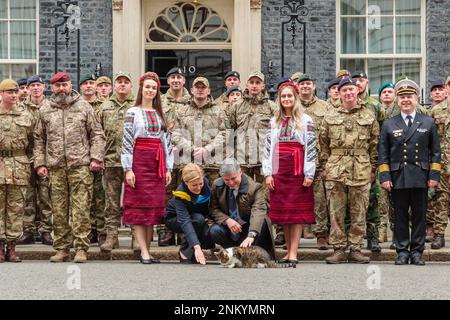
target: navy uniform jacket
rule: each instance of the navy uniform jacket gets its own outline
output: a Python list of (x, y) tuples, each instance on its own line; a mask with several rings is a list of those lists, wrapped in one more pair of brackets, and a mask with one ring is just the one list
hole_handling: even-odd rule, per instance
[(400, 114), (387, 120), (383, 123), (380, 136), (378, 160), (380, 176), (380, 182), (392, 181), (394, 189), (415, 188), (427, 188), (427, 181), (432, 180), (439, 181), (441, 166), (440, 162), (441, 160), (440, 143), (437, 128), (432, 118), (416, 112), (414, 121), (410, 129), (408, 127)]

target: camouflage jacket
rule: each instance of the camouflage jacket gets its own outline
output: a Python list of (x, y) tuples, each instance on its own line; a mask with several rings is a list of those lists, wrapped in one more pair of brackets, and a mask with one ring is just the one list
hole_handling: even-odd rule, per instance
[[(172, 137), (173, 144), (176, 149), (175, 156), (175, 164), (183, 164), (193, 162), (192, 153), (193, 149), (202, 147), (206, 149), (210, 155), (206, 160), (205, 167), (211, 167), (216, 168), (219, 163), (223, 160), (224, 147), (226, 130), (229, 126), (228, 120), (223, 110), (213, 102), (212, 97), (210, 97), (208, 103), (199, 109), (192, 98), (188, 104), (180, 105), (176, 108), (173, 120)], [(177, 159), (178, 155), (183, 158)]]
[(39, 111), (39, 116), (34, 133), (34, 169), (44, 165), (50, 169), (57, 168), (72, 168), (89, 165), (92, 160), (103, 162), (104, 158), (105, 142), (104, 133), (91, 105), (82, 99), (79, 93), (73, 91), (69, 96), (64, 104), (57, 103), (54, 96), (50, 97), (49, 104), (42, 107)]
[(430, 115), (434, 120), (436, 124), (439, 136), (441, 151), (441, 164), (443, 165), (443, 169), (444, 173), (448, 176), (450, 175), (450, 162), (449, 164), (450, 155), (450, 104), (447, 99), (437, 105), (431, 110)]
[[(35, 123), (37, 123), (39, 115), (39, 110), (44, 106), (49, 104), (49, 99), (45, 98), (37, 105), (32, 102), (30, 97), (28, 97), (23, 103), (22, 101), (22, 105), (26, 107), (27, 109), (32, 115), (34, 119)], [(33, 156), (33, 151), (34, 145), (33, 136), (31, 136), (27, 150), (27, 151), (28, 156), (31, 160)]]
[(332, 110), (325, 116), (320, 130), (319, 141), (321, 146), (320, 159), (320, 167), (326, 171), (326, 180), (338, 181), (350, 186), (359, 186), (364, 185), (370, 182), (371, 172), (375, 172), (377, 163), (377, 147), (379, 135), (379, 125), (372, 112), (359, 103), (358, 105), (349, 111), (346, 110), (342, 107)]
[(101, 100), (100, 98), (96, 97), (96, 99), (94, 101), (90, 102), (86, 100), (85, 101), (89, 103), (93, 108), (95, 113), (97, 114), (99, 112), (100, 108), (100, 106), (107, 100)]
[(97, 114), (104, 131), (106, 140), (105, 155), (105, 167), (121, 167), (121, 152), (123, 136), (124, 118), (127, 111), (134, 106), (135, 99), (131, 93), (128, 98), (121, 102), (117, 98), (117, 97), (114, 93), (110, 99), (102, 103)]
[(332, 100), (334, 99), (329, 98), (326, 100), (326, 104), (327, 103), (329, 107), (333, 107), (335, 108), (339, 107), (341, 103), (340, 104), (340, 100), (339, 98), (336, 102), (334, 101)]
[(163, 111), (168, 123), (173, 119), (174, 114), (177, 107), (177, 106), (182, 105), (188, 104), (191, 98), (191, 96), (189, 92), (186, 88), (183, 88), (183, 93), (182, 97), (178, 99), (174, 98), (170, 88), (165, 94), (161, 95), (161, 99), (162, 107)]
[(230, 106), (228, 114), (231, 127), (235, 131), (236, 137), (235, 150), (235, 157), (241, 165), (248, 167), (254, 167), (261, 166), (262, 159), (264, 158), (265, 140), (267, 128), (271, 119), (274, 115), (277, 106), (273, 101), (269, 100), (269, 95), (265, 92), (257, 96), (250, 96), (247, 88), (243, 93), (243, 100)]
[(367, 108), (371, 110), (374, 114), (376, 119), (379, 123), (380, 125), (386, 118), (385, 111), (380, 102), (375, 98), (366, 94), (365, 95), (365, 96), (359, 99), (359, 103), (364, 105)]
[(223, 92), (216, 100), (215, 98), (215, 103), (220, 106), (225, 110), (226, 110), (229, 105), (229, 101), (227, 96), (226, 93), (227, 92)]
[(304, 112), (312, 118), (314, 123), (315, 124), (317, 129), (320, 129), (321, 123), (326, 113), (327, 113), (328, 107), (327, 103), (324, 101), (315, 96), (314, 96), (312, 100), (307, 102), (300, 99), (302, 107), (304, 108)]
[(7, 111), (0, 105), (0, 185), (28, 185), (31, 171), (29, 158), (26, 154), (26, 150), (32, 137), (35, 121), (31, 113), (27, 110), (25, 106), (16, 104), (11, 111)]
[[(396, 102), (394, 102), (391, 106), (387, 107), (385, 107), (383, 106), (385, 110), (385, 119), (388, 119), (400, 114), (400, 108)], [(424, 115), (428, 115), (429, 113), (427, 109), (420, 105), (417, 105), (416, 107), (416, 111)]]

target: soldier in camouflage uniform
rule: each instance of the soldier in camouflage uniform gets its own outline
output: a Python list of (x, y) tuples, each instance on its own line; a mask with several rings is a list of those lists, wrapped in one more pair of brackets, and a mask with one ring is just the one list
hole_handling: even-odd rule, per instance
[(123, 180), (124, 178), (123, 169), (121, 165), (121, 151), (123, 136), (124, 117), (128, 109), (134, 106), (135, 99), (132, 93), (132, 80), (130, 74), (120, 71), (114, 76), (114, 93), (109, 100), (106, 101), (101, 105), (97, 114), (104, 131), (106, 140), (105, 159), (105, 167), (103, 179), (103, 185), (105, 192), (105, 209), (104, 213), (105, 221), (106, 240), (100, 247), (102, 252), (110, 253), (114, 249), (119, 247), (118, 234), (118, 230), (121, 224), (121, 217), (120, 204)]
[(103, 170), (105, 140), (103, 131), (90, 104), (83, 100), (77, 92), (72, 90), (72, 86), (69, 74), (62, 72), (57, 72), (50, 80), (52, 87), (53, 94), (49, 99), (49, 104), (42, 107), (39, 111), (39, 118), (34, 133), (34, 166), (38, 175), (42, 177), (49, 175), (50, 179), (50, 195), (53, 213), (54, 233), (54, 242), (53, 246), (58, 252), (50, 258), (50, 262), (61, 262), (70, 260), (70, 247), (73, 242), (76, 252), (74, 262), (82, 263), (87, 260), (87, 251), (90, 245), (88, 237), (91, 227), (89, 215), (92, 198), (93, 178), (92, 172)]
[(435, 201), (429, 203), (427, 215), (427, 223), (433, 222), (432, 229), (433, 227), (434, 238), (431, 244), (431, 249), (439, 249), (445, 246), (445, 240), (444, 236), (448, 221), (448, 209), (450, 198), (450, 190), (449, 186), (450, 178), (450, 126), (450, 75), (446, 82), (446, 90), (448, 94), (447, 99), (436, 105), (431, 111), (431, 115), (435, 121), (438, 130), (441, 148), (442, 152), (441, 163), (443, 166), (440, 182), (436, 189), (436, 194)]
[[(339, 88), (342, 104), (339, 108), (330, 110), (324, 117), (319, 135), (320, 149), (320, 167), (323, 168), (326, 181), (325, 185), (327, 192), (330, 213), (331, 227), (329, 240), (334, 249), (334, 254), (326, 259), (326, 263), (341, 263), (345, 262), (368, 263), (370, 259), (361, 254), (361, 243), (366, 230), (366, 214), (369, 203), (370, 184), (375, 178), (377, 155), (377, 146), (379, 134), (379, 125), (372, 112), (363, 106), (357, 98), (357, 86), (350, 78), (343, 78), (339, 84)], [(349, 209), (351, 219), (350, 230), (346, 234), (344, 222), (347, 209)], [(346, 248), (351, 249), (348, 258), (345, 252)]]
[[(99, 247), (106, 240), (105, 221), (104, 213), (105, 203), (105, 194), (102, 181), (103, 175), (101, 171), (93, 173), (94, 180), (92, 201), (90, 214), (91, 226), (91, 231), (89, 235), (90, 244), (99, 242)], [(82, 98), (90, 104), (93, 108), (95, 113), (98, 114), (101, 104), (105, 101), (96, 96), (96, 91), (97, 85), (95, 76), (92, 74), (85, 74), (80, 80), (80, 89)]]
[(337, 88), (340, 81), (341, 80), (336, 78), (330, 81), (327, 86), (328, 97), (329, 97), (326, 101), (330, 108), (331, 107), (336, 108), (340, 105), (340, 101), (339, 92)]
[(225, 113), (222, 108), (214, 103), (210, 93), (209, 81), (203, 77), (198, 77), (193, 81), (192, 90), (193, 96), (188, 104), (178, 106), (174, 114), (173, 123), (173, 130), (172, 141), (174, 146), (175, 164), (182, 165), (193, 162), (202, 166), (205, 175), (211, 183), (219, 177), (219, 166), (224, 158), (224, 150), (226, 129), (229, 129), (229, 123)]
[(227, 93), (229, 88), (230, 88), (234, 86), (238, 86), (239, 87), (241, 83), (240, 78), (240, 74), (236, 71), (231, 71), (226, 74), (224, 78), (225, 86), (226, 90), (215, 101), (216, 104), (220, 106), (221, 106), (226, 112), (230, 104)]
[[(167, 81), (169, 85), (169, 88), (165, 94), (161, 95), (161, 101), (163, 110), (168, 124), (174, 124), (174, 118), (176, 110), (183, 105), (189, 104), (191, 97), (190, 93), (184, 86), (186, 81), (185, 76), (181, 68), (173, 67), (167, 74)], [(169, 229), (163, 224), (157, 225), (156, 229), (158, 236), (158, 246), (166, 246), (175, 245), (175, 235), (173, 231)], [(175, 191), (178, 186), (181, 182), (181, 172), (182, 166), (178, 165), (175, 162), (172, 172), (172, 179), (170, 184), (166, 188), (166, 199), (169, 200), (172, 196), (172, 192)], [(180, 244), (182, 236), (178, 235), (178, 244)], [(169, 126), (169, 130), (174, 129)]]
[(2, 98), (0, 105), (0, 129), (1, 133), (0, 146), (0, 256), (0, 262), (8, 261), (13, 262), (21, 262), (20, 258), (16, 255), (15, 250), (16, 242), (22, 233), (23, 227), (23, 218), (27, 188), (30, 178), (30, 164), (26, 151), (32, 136), (34, 125), (34, 119), (30, 112), (22, 105), (17, 105), (18, 97), (18, 84), (13, 80), (7, 79), (0, 82), (0, 95)]
[(112, 91), (112, 82), (110, 78), (106, 76), (100, 76), (96, 81), (96, 88), (97, 96), (100, 100), (104, 101), (108, 100)]
[(18, 80), (17, 81), (17, 82), (19, 86), (18, 97), (18, 101), (19, 103), (23, 103), (29, 97), (30, 93), (27, 86), (27, 78), (22, 78)]
[(290, 78), (291, 81), (295, 83), (299, 80), (302, 75), (303, 77), (303, 72), (296, 72), (292, 74)]
[[(50, 200), (49, 181), (48, 177), (39, 177), (34, 170), (33, 164), (31, 162), (31, 177), (28, 186), (25, 210), (23, 221), (23, 234), (17, 242), (17, 244), (33, 244), (35, 240), (35, 234), (36, 228), (39, 232), (42, 243), (46, 245), (53, 245), (53, 240), (51, 234), (53, 229), (52, 224), (52, 213)], [(44, 96), (45, 85), (43, 80), (39, 75), (34, 75), (28, 79), (28, 89), (31, 94), (22, 104), (33, 116), (35, 123), (39, 114), (39, 109), (48, 104), (48, 100)], [(33, 144), (32, 136), (27, 152), (28, 157), (32, 160)]]
[[(371, 185), (369, 206), (366, 219), (367, 225), (367, 248), (374, 252), (381, 252), (381, 247), (378, 240), (379, 236), (378, 231), (380, 224), (380, 216), (378, 204), (379, 202), (379, 195), (382, 189), (377, 178)], [(377, 99), (368, 95), (367, 90), (369, 81), (365, 72), (357, 72), (352, 75), (352, 79), (355, 81), (359, 91), (358, 93), (358, 97), (363, 105), (374, 113), (375, 116), (380, 126), (385, 119), (385, 111)]]
[[(325, 179), (324, 179), (321, 171), (317, 170), (313, 185), (314, 191), (314, 210), (316, 223), (313, 229), (314, 234), (309, 235), (308, 232), (311, 233), (311, 225), (304, 225), (304, 238), (312, 238), (317, 237), (317, 246), (319, 250), (328, 250), (329, 222), (329, 214), (327, 206), (327, 202), (325, 188)], [(328, 106), (326, 102), (320, 99), (314, 94), (316, 87), (313, 79), (309, 75), (305, 74), (298, 79), (298, 85), (300, 92), (300, 101), (305, 113), (311, 117), (316, 127), (317, 133), (320, 129), (323, 118), (327, 112)], [(318, 145), (317, 150), (320, 154), (320, 149)]]
[(431, 102), (430, 111), (432, 111), (435, 106), (441, 103), (447, 99), (447, 93), (445, 85), (443, 81), (437, 80), (439, 81), (433, 81), (431, 84), (430, 88), (430, 92)]

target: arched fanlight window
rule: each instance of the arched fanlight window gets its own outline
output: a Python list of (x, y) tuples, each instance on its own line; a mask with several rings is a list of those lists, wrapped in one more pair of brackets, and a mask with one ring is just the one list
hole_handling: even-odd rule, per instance
[(226, 43), (230, 43), (230, 35), (225, 21), (212, 9), (201, 4), (186, 3), (180, 2), (168, 7), (158, 14), (150, 26), (147, 37), (147, 42), (167, 42), (190, 43), (203, 42)]

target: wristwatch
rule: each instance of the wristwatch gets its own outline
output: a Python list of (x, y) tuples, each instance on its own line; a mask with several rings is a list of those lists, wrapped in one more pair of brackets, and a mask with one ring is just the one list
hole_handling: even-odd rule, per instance
[(257, 233), (253, 231), (249, 231), (248, 233), (248, 237), (251, 238), (256, 238), (257, 234)]

